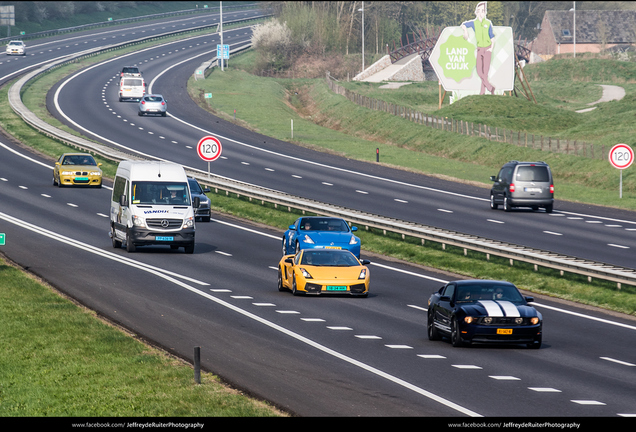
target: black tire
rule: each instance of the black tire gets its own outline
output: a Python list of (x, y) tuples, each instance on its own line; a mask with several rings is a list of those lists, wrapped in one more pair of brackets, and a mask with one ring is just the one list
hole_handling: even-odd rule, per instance
[(121, 248), (122, 244), (122, 242), (118, 240), (116, 236), (113, 228), (111, 228), (111, 232), (112, 238), (111, 236), (112, 244), (113, 248), (117, 249)]
[(294, 274), (293, 276), (292, 289), (292, 293), (295, 297), (296, 296), (300, 295), (300, 293), (297, 289), (296, 281), (295, 276)]
[(464, 345), (463, 340), (462, 342), (461, 335), (459, 329), (459, 324), (457, 319), (456, 317), (452, 319), (451, 328), (451, 342), (453, 347), (460, 347)]
[(494, 198), (494, 194), (491, 194), (490, 197), (490, 208), (493, 210), (497, 210), (498, 208), (498, 204), (496, 204)]
[(552, 213), (553, 209), (553, 205), (551, 204), (547, 206), (546, 205), (545, 209), (547, 213)]
[(428, 339), (432, 341), (436, 341), (441, 339), (441, 337), (439, 333), (437, 328), (435, 327), (433, 318), (429, 315), (428, 317), (427, 326)]
[(509, 212), (513, 209), (512, 208), (510, 204), (507, 196), (504, 196), (503, 207), (504, 211)]
[(126, 238), (126, 248), (127, 252), (131, 253), (136, 251), (136, 247), (132, 241), (131, 241), (129, 233), (127, 233)]
[(282, 241), (282, 254), (283, 256), (287, 255), (286, 244), (285, 238), (283, 238)]
[(282, 272), (280, 268), (279, 267), (278, 274), (278, 291), (285, 291), (286, 289), (283, 284), (282, 277)]

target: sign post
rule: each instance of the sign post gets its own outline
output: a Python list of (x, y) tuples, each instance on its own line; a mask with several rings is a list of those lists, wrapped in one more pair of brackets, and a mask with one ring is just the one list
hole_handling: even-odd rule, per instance
[(206, 136), (199, 141), (197, 147), (197, 152), (200, 158), (208, 162), (208, 179), (210, 176), (210, 162), (216, 160), (221, 154), (222, 150), (222, 146), (220, 141), (216, 137), (210, 136)]
[(627, 168), (633, 163), (634, 159), (634, 153), (630, 146), (626, 144), (621, 143), (614, 146), (610, 149), (609, 156), (609, 160), (612, 165), (616, 168), (620, 170), (620, 184), (619, 197), (622, 198), (622, 171)]

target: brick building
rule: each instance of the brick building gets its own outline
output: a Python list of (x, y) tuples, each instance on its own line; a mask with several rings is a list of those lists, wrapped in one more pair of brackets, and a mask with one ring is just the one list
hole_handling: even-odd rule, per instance
[(592, 52), (596, 53), (606, 49), (618, 46), (625, 47), (632, 45), (636, 42), (636, 11), (630, 10), (618, 11), (600, 10), (602, 11), (586, 10), (576, 10), (576, 35), (574, 31), (574, 12), (561, 10), (547, 10), (541, 24), (541, 30), (539, 34), (532, 42), (531, 49), (533, 53), (547, 59), (556, 54), (574, 53)]

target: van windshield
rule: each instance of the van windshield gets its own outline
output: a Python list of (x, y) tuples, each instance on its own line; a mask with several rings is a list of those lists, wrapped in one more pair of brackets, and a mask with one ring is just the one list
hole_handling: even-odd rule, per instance
[(161, 205), (185, 205), (189, 206), (191, 203), (187, 183), (169, 182), (147, 182), (139, 181), (132, 183), (131, 196), (131, 200), (132, 204)]
[(127, 78), (123, 80), (123, 85), (126, 86), (142, 86), (142, 80), (140, 79)]
[(549, 175), (547, 167), (543, 166), (519, 166), (517, 170), (516, 181), (522, 181), (545, 182), (549, 182)]

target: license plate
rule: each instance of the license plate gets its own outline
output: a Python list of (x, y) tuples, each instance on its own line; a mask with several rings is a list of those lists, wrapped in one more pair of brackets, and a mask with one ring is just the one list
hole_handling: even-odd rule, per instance
[(341, 247), (329, 246), (325, 246), (325, 249), (341, 249)]
[(535, 193), (539, 193), (541, 192), (541, 188), (524, 188), (525, 192)]
[(75, 177), (74, 180), (77, 181), (87, 181), (90, 180), (86, 177)]
[(513, 330), (511, 329), (497, 329), (497, 334), (508, 335), (512, 334), (513, 332)]
[(346, 291), (347, 289), (347, 287), (345, 286), (326, 286), (326, 290), (329, 291)]
[(174, 239), (174, 237), (170, 236), (157, 236), (154, 238), (158, 241), (173, 241)]

